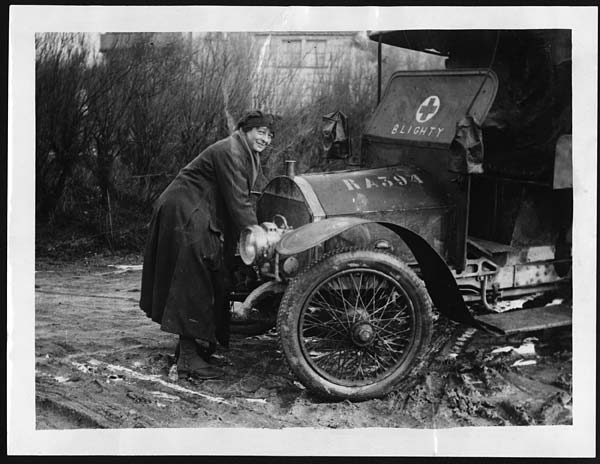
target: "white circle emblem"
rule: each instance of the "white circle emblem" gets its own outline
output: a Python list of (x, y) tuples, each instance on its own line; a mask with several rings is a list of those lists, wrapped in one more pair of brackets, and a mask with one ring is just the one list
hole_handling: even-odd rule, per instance
[(440, 101), (438, 96), (433, 95), (426, 98), (421, 104), (417, 110), (415, 117), (418, 123), (422, 123), (426, 122), (432, 118), (436, 115), (440, 107)]

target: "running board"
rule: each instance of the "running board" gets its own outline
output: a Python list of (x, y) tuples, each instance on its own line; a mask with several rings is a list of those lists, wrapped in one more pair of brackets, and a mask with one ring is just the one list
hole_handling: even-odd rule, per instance
[(560, 304), (534, 308), (517, 310), (498, 314), (491, 314), (475, 317), (476, 320), (504, 335), (522, 332), (541, 330), (556, 327), (567, 326), (572, 324), (572, 306)]

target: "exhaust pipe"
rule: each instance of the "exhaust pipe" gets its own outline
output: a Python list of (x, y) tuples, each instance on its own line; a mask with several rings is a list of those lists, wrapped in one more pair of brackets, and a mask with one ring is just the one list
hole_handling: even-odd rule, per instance
[(294, 160), (287, 160), (285, 161), (286, 167), (286, 176), (290, 177), (294, 177), (295, 175), (295, 165), (296, 161)]

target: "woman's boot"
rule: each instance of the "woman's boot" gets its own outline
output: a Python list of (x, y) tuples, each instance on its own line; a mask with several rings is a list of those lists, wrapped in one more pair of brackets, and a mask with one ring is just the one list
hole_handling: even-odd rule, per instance
[[(223, 365), (222, 362), (216, 360), (216, 359), (213, 355), (216, 351), (216, 344), (213, 342), (205, 342), (199, 339), (195, 339), (196, 351), (200, 357), (210, 364), (213, 365), (219, 366)], [(174, 359), (175, 364), (179, 358), (180, 349), (180, 345), (179, 340), (175, 348)]]
[(203, 359), (199, 356), (196, 350), (196, 344), (193, 338), (185, 338), (180, 336), (179, 349), (179, 356), (177, 360), (177, 368), (179, 379), (190, 377), (200, 379), (210, 379), (222, 376), (225, 373), (221, 370), (210, 365)]

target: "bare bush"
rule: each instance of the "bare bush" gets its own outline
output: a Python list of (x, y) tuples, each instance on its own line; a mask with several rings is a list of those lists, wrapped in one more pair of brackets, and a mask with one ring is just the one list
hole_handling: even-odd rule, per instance
[(87, 69), (88, 51), (85, 36), (80, 34), (50, 33), (36, 36), (36, 166), (36, 217), (46, 220), (52, 220), (57, 209), (66, 206), (60, 204), (75, 167), (88, 147), (90, 133), (84, 121), (86, 105), (85, 78)]

